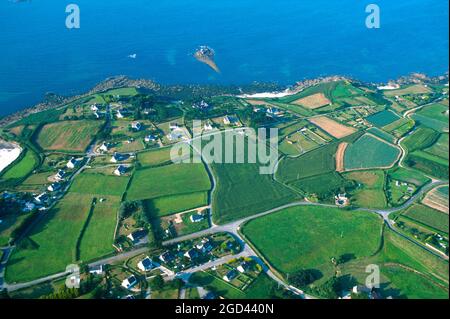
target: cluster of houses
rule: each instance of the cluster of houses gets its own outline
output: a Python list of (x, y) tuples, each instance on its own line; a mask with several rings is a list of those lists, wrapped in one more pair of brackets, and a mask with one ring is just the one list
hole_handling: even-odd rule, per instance
[[(208, 238), (203, 238), (196, 244), (191, 248), (185, 251), (182, 255), (191, 261), (194, 261), (201, 257), (203, 257), (211, 253), (214, 247), (212, 240)], [(176, 256), (170, 251), (166, 251), (160, 255), (159, 258), (160, 261), (166, 264), (169, 264), (176, 260)], [(175, 265), (174, 268), (178, 268)], [(181, 266), (184, 267), (184, 265)]]
[(192, 108), (204, 111), (206, 111), (210, 109), (211, 109), (211, 105), (206, 102), (203, 100), (197, 103), (194, 103), (192, 106)]
[(223, 280), (227, 282), (231, 282), (234, 279), (240, 274), (238, 273), (245, 273), (251, 269), (251, 265), (250, 262), (244, 261), (239, 266), (234, 269), (234, 268), (229, 271), (223, 276)]
[(266, 109), (258, 107), (254, 107), (253, 110), (253, 112), (257, 113), (262, 112), (264, 111), (268, 117), (275, 118), (282, 117), (284, 116), (284, 112), (281, 110), (275, 107), (270, 107)]

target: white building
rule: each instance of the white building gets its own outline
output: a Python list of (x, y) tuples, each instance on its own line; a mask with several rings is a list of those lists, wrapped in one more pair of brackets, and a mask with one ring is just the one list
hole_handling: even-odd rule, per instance
[(120, 176), (121, 176), (126, 173), (127, 168), (125, 166), (121, 165), (119, 165), (114, 172), (115, 175)]
[(68, 162), (67, 161), (66, 167), (70, 169), (74, 169), (77, 166), (78, 162), (73, 156)]
[(137, 283), (138, 282), (135, 276), (133, 275), (131, 275), (131, 276), (122, 281), (122, 287), (127, 288), (125, 289), (130, 289), (134, 287)]
[(147, 256), (147, 257), (140, 261), (137, 265), (140, 270), (144, 272), (148, 271), (152, 269), (153, 269), (153, 264), (151, 259)]

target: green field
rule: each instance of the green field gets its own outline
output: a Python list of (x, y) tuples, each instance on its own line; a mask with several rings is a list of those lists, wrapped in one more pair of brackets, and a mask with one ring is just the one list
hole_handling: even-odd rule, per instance
[(142, 166), (154, 166), (162, 164), (171, 161), (170, 150), (172, 149), (170, 147), (164, 148), (153, 150), (138, 153), (137, 158), (139, 162)]
[(36, 141), (42, 149), (47, 150), (72, 151), (79, 152), (84, 152), (97, 134), (103, 123), (99, 121), (92, 121), (84, 120), (82, 121), (65, 121), (48, 124), (42, 127), (38, 133)]
[(383, 110), (383, 111), (373, 114), (366, 118), (366, 120), (367, 120), (373, 124), (378, 127), (383, 127), (392, 123), (400, 119), (400, 116), (390, 110)]
[(407, 137), (402, 141), (402, 145), (406, 147), (410, 153), (416, 150), (420, 150), (431, 146), (437, 141), (439, 137), (439, 133), (429, 128), (419, 127), (412, 134)]
[(332, 197), (338, 193), (345, 192), (344, 187), (349, 184), (346, 180), (342, 178), (340, 174), (336, 172), (331, 172), (323, 174), (305, 178), (289, 183), (289, 185), (295, 188), (308, 194), (314, 194), (320, 199), (324, 199), (328, 197)]
[(438, 156), (447, 160), (449, 160), (449, 136), (448, 132), (440, 135), (436, 142), (431, 146), (425, 149), (425, 152)]
[(390, 143), (395, 143), (396, 139), (396, 137), (376, 127), (373, 127), (369, 129), (366, 131)]
[(197, 272), (193, 274), (189, 280), (190, 283), (203, 287), (212, 292), (216, 295), (228, 299), (268, 299), (273, 298), (273, 290), (277, 287), (277, 283), (264, 274), (260, 275), (243, 291), (224, 281), (206, 272)]
[(408, 155), (405, 162), (407, 165), (415, 169), (417, 169), (427, 174), (446, 180), (448, 179), (449, 171), (449, 165), (448, 161), (440, 157), (421, 151), (416, 151)]
[(400, 154), (400, 150), (391, 144), (382, 141), (368, 134), (365, 134), (355, 142), (347, 147), (344, 157), (344, 165), (346, 170), (359, 169), (364, 169), (375, 168), (388, 167), (394, 164), (394, 163), (398, 158)]
[(332, 172), (335, 170), (335, 164), (334, 155), (336, 152), (338, 144), (336, 143), (331, 143), (307, 153), (297, 158), (284, 158), (280, 163), (276, 175), (279, 180), (285, 183), (292, 182), (300, 179)]
[(175, 195), (206, 191), (210, 190), (211, 186), (209, 177), (203, 164), (173, 164), (159, 167), (141, 169), (137, 170), (132, 178), (131, 184), (127, 192), (127, 200), (137, 200), (150, 199), (164, 196)]
[(27, 148), (28, 149), (24, 149), (25, 154), (19, 159), (17, 163), (16, 162), (7, 168), (5, 172), (1, 175), (1, 179), (7, 180), (12, 179), (21, 179), (27, 176), (35, 167), (38, 164), (39, 160), (36, 154), (32, 150)]
[(387, 96), (398, 96), (416, 94), (422, 94), (431, 92), (431, 90), (423, 85), (419, 84), (415, 84), (417, 85), (412, 85), (403, 87), (399, 89), (393, 90), (387, 90), (383, 93)]
[(399, 138), (403, 136), (413, 129), (415, 124), (415, 121), (411, 119), (406, 118), (402, 118), (390, 124), (383, 127), (383, 130), (392, 134), (396, 137)]
[(151, 212), (155, 215), (160, 217), (177, 213), (185, 211), (191, 209), (206, 206), (208, 205), (208, 192), (196, 192), (194, 193), (183, 194), (170, 196), (161, 197), (153, 199), (144, 200), (144, 204), (147, 211)]
[(223, 223), (254, 214), (282, 205), (294, 200), (297, 196), (292, 191), (284, 186), (273, 181), (271, 175), (260, 175), (258, 164), (212, 164), (211, 167), (217, 183), (216, 188), (213, 194), (213, 215), (215, 223)]
[(429, 106), (423, 108), (417, 112), (412, 116), (414, 120), (425, 126), (429, 127), (436, 130), (440, 132), (447, 131), (448, 133), (449, 125), (449, 117), (448, 110), (449, 110), (448, 106), (436, 103)]
[(428, 225), (440, 231), (448, 234), (449, 230), (449, 219), (448, 214), (443, 213), (435, 210), (426, 206), (420, 204), (416, 204), (408, 208), (403, 214), (405, 216), (426, 225)]
[(106, 175), (98, 173), (94, 173), (89, 171), (85, 171), (77, 176), (74, 180), (69, 192), (84, 194), (108, 195), (115, 196), (122, 196), (126, 189), (130, 177), (121, 177), (110, 175)]
[(243, 233), (269, 261), (278, 270), (285, 274), (295, 272), (301, 269), (316, 269), (323, 273), (324, 277), (328, 277), (334, 275), (334, 268), (330, 258), (337, 258), (343, 255), (352, 254), (356, 258), (366, 257), (376, 252), (380, 244), (382, 220), (374, 214), (366, 213), (345, 211), (340, 209), (312, 206), (299, 206), (288, 209), (250, 221), (243, 228)]
[(33, 229), (30, 234), (28, 239), (22, 240), (31, 243), (25, 248), (16, 248), (10, 258), (6, 272), (6, 280), (8, 283), (29, 281), (44, 276), (65, 270), (66, 266), (74, 262), (76, 253), (76, 244), (79, 236), (90, 210), (92, 202), (92, 195), (78, 194), (69, 193), (50, 211), (45, 214), (43, 218)]
[(104, 201), (100, 202), (98, 198), (90, 217), (86, 222), (85, 226), (86, 228), (79, 244), (79, 259), (85, 262), (108, 254), (114, 251), (112, 246), (114, 239), (114, 232), (121, 198), (112, 196), (103, 196)]
[(385, 180), (385, 176), (384, 171), (378, 170), (371, 171), (357, 171), (351, 172), (344, 174), (344, 177), (348, 179), (356, 182), (360, 185), (358, 188), (351, 192), (351, 203), (359, 207), (368, 208), (383, 208), (387, 206), (387, 201), (386, 196), (384, 190)]
[[(359, 283), (364, 283), (367, 277), (366, 268), (368, 264), (375, 264), (380, 266), (381, 282), (381, 286), (385, 297), (392, 296), (395, 298), (443, 298), (448, 299), (448, 262), (440, 258), (433, 255), (389, 230), (385, 228), (384, 233), (383, 247), (374, 255), (360, 260), (355, 260), (343, 265), (341, 269), (343, 275), (349, 275), (358, 280)], [(400, 272), (396, 271), (400, 266), (405, 270)]]
[(0, 225), (0, 247), (7, 246), (10, 238), (13, 231), (19, 227), (22, 223), (29, 215), (30, 214), (24, 213), (16, 213), (18, 214), (13, 214), (5, 216), (2, 216), (2, 222)]
[(398, 180), (404, 182), (413, 184), (417, 186), (417, 187), (421, 187), (422, 186), (430, 181), (430, 179), (420, 172), (418, 171), (400, 167), (398, 167), (393, 169), (388, 172), (390, 178), (394, 180)]

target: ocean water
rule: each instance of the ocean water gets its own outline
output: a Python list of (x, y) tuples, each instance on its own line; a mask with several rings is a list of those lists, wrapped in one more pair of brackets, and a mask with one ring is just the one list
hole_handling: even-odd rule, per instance
[[(146, 77), (166, 84), (185, 83), (243, 84), (258, 81), (291, 84), (298, 80), (325, 75), (341, 74), (356, 77), (366, 81), (385, 81), (412, 72), (424, 72), (431, 75), (442, 74), (448, 70), (448, 0), (194, 0), (35, 0), (16, 3), (6, 0), (0, 0), (0, 117), (40, 101), (46, 92), (69, 94), (82, 92), (108, 76), (124, 74), (133, 77)], [(216, 50), (216, 61), (223, 73), (218, 74), (193, 58), (192, 54), (198, 46), (205, 44)], [(65, 25), (65, 7), (70, 3), (78, 4), (81, 11), (81, 29), (68, 30)], [(381, 10), (381, 29), (367, 29), (365, 7), (371, 3), (378, 4)], [(129, 54), (137, 54), (135, 59), (128, 58)]]

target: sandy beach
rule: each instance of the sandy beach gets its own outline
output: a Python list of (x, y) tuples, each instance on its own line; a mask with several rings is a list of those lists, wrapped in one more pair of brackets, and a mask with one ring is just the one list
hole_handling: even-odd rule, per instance
[(290, 90), (286, 90), (282, 92), (268, 92), (252, 94), (247, 94), (239, 95), (236, 97), (243, 98), (279, 98), (289, 96), (298, 93)]
[(11, 143), (10, 143), (0, 140), (0, 172), (1, 172), (10, 164), (19, 157), (20, 153), (21, 153), (22, 149), (19, 145)]

